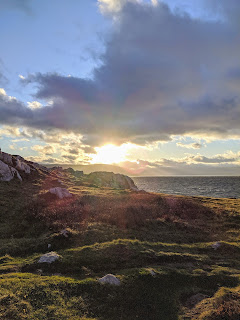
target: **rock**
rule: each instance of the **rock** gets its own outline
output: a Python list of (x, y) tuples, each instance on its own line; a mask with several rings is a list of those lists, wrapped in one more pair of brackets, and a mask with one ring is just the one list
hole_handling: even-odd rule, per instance
[(22, 181), (23, 180), (21, 174), (22, 172), (30, 175), (30, 174), (34, 172), (38, 174), (49, 174), (49, 169), (43, 166), (33, 162), (25, 160), (24, 158), (18, 155), (12, 155), (1, 151), (1, 147), (0, 150), (0, 159), (1, 163), (0, 174), (0, 181), (10, 181), (15, 177)]
[(50, 252), (48, 253), (47, 253), (43, 255), (39, 258), (38, 263), (48, 263), (50, 264), (60, 259), (60, 255), (59, 255), (55, 252)]
[(219, 242), (215, 242), (215, 243), (211, 245), (214, 250), (217, 250), (221, 245), (221, 243)]
[(53, 194), (56, 194), (59, 199), (68, 198), (68, 197), (72, 197), (72, 195), (67, 189), (59, 187), (56, 187), (49, 189), (49, 192)]
[(67, 230), (65, 229), (63, 230), (62, 231), (61, 229), (60, 234), (67, 238), (69, 237), (71, 233)]
[(0, 160), (1, 160), (5, 163), (11, 166), (13, 166), (12, 155), (9, 154), (4, 152), (0, 151)]
[(37, 274), (41, 275), (43, 272), (43, 270), (41, 269), (37, 269), (36, 272)]
[(28, 174), (32, 173), (31, 172), (31, 169), (29, 165), (26, 163), (22, 161), (18, 158), (17, 157), (16, 162), (17, 160), (15, 168), (18, 170), (23, 171)]
[(17, 177), (21, 182), (22, 180), (22, 179), (20, 175), (16, 169), (12, 167), (0, 160), (0, 181), (10, 181), (15, 177)]
[(151, 268), (149, 271), (152, 276), (155, 276), (156, 275), (156, 271), (155, 273)]
[(99, 187), (105, 187), (117, 189), (125, 189), (138, 190), (138, 189), (131, 178), (127, 176), (120, 174), (115, 174), (112, 172), (104, 172), (100, 171), (98, 172), (94, 172), (90, 173), (87, 177), (87, 181)]
[(52, 248), (51, 247), (51, 244), (48, 244), (48, 249)]
[(120, 280), (113, 275), (111, 274), (107, 274), (107, 275), (97, 280), (101, 283), (103, 284), (107, 284), (116, 285), (118, 286), (121, 284)]

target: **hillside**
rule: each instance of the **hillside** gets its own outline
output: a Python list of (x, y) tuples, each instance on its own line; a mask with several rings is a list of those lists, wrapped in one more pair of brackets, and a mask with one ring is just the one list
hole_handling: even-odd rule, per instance
[[(110, 320), (117, 319), (130, 320), (135, 319), (147, 320), (203, 319), (201, 320), (239, 319), (240, 309), (239, 299), (240, 295), (240, 200), (174, 196), (150, 193), (137, 190), (126, 177), (112, 174), (98, 173), (91, 175), (84, 175), (80, 172), (57, 168), (50, 170), (19, 158), (24, 169), (29, 164), (31, 171), (17, 169), (22, 179), (16, 176), (9, 181), (0, 181), (0, 319), (6, 320), (23, 319), (81, 319)], [(105, 284), (98, 280), (110, 273), (120, 281), (120, 285)], [(61, 199), (48, 190), (56, 188), (65, 188), (71, 196)], [(57, 260), (51, 263), (42, 262), (45, 253)], [(17, 168), (16, 155), (13, 160), (12, 167)]]

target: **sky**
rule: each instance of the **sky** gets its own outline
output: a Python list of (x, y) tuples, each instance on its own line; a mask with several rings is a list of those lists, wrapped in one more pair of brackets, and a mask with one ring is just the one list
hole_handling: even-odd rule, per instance
[(3, 151), (13, 154), (19, 154), (29, 160), (47, 164), (115, 164), (128, 170), (129, 174), (150, 175), (196, 174), (201, 175), (239, 175), (240, 171), (240, 4), (239, 0), (87, 0), (0, 0), (0, 146)]

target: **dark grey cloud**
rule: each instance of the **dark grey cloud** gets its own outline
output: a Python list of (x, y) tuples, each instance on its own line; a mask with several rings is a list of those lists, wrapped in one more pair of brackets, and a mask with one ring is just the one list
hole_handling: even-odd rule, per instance
[(235, 155), (235, 156), (220, 155), (213, 157), (207, 157), (200, 155), (196, 155), (198, 156), (190, 156), (188, 160), (189, 160), (200, 163), (212, 164), (229, 163), (237, 162), (239, 160), (240, 156)]
[(8, 96), (7, 95), (3, 89), (0, 89), (0, 123), (5, 124), (12, 124), (16, 123), (17, 124), (22, 122), (27, 123), (31, 121), (30, 119), (33, 118), (33, 114), (31, 110), (27, 108), (24, 104), (20, 102), (16, 99)]
[[(228, 74), (239, 69), (240, 42), (239, 29), (235, 21), (240, 11), (240, 3), (233, 0), (219, 0), (219, 11), (225, 18), (220, 21), (204, 21), (192, 18), (188, 15), (173, 13), (163, 2), (157, 6), (128, 2), (117, 15), (112, 34), (106, 41), (106, 50), (102, 57), (102, 64), (94, 70), (92, 78), (88, 79), (73, 77), (67, 77), (57, 74), (36, 74), (30, 76), (24, 81), (37, 84), (36, 98), (54, 101), (52, 105), (31, 111), (16, 100), (10, 108), (0, 104), (0, 122), (4, 118), (7, 123), (16, 122), (37, 128), (72, 130), (85, 135), (85, 144), (92, 146), (106, 142), (121, 143), (128, 141), (143, 144), (159, 140), (170, 141), (170, 136), (192, 133), (202, 133), (227, 137), (234, 131), (240, 133), (240, 93), (235, 81), (229, 81)], [(208, 3), (213, 4), (214, 0)]]

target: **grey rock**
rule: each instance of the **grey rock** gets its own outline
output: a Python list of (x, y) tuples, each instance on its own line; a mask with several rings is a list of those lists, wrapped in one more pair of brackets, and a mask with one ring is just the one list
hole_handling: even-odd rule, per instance
[(53, 194), (56, 194), (59, 199), (67, 198), (72, 197), (72, 195), (67, 189), (59, 187), (55, 187), (50, 189), (49, 188), (49, 192)]
[(121, 283), (120, 280), (118, 278), (111, 274), (108, 274), (103, 277), (97, 280), (101, 283), (104, 284), (106, 284), (117, 285), (118, 287)]
[(47, 253), (43, 255), (39, 258), (38, 263), (46, 263), (50, 264), (60, 259), (61, 256), (59, 255), (55, 252), (50, 252), (48, 253)]

